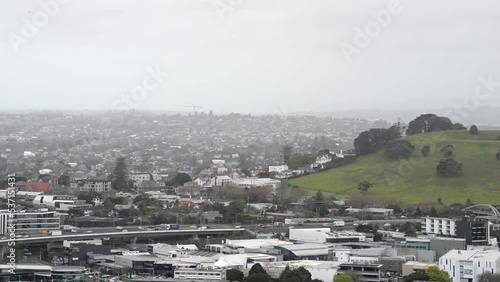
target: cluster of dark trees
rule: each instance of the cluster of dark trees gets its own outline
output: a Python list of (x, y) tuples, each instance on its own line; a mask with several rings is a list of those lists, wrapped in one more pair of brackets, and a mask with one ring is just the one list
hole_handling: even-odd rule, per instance
[(387, 158), (394, 159), (406, 159), (410, 157), (412, 157), (411, 156), (415, 150), (415, 146), (413, 144), (406, 140), (397, 140), (392, 142), (387, 145), (386, 146), (384, 154)]
[(377, 151), (383, 148), (387, 144), (400, 138), (401, 136), (401, 130), (399, 125), (395, 125), (387, 129), (383, 128), (373, 128), (367, 131), (362, 131), (354, 141), (354, 146), (356, 154), (361, 155), (366, 155)]
[[(355, 152), (359, 155), (364, 155), (372, 153), (386, 147), (386, 156), (393, 159), (409, 157), (415, 148), (408, 141), (398, 140), (402, 135), (403, 128), (398, 124), (387, 129), (381, 128), (374, 128), (360, 133), (354, 141)], [(406, 128), (405, 133), (407, 135), (411, 135), (432, 132), (450, 130), (463, 130), (467, 129), (460, 123), (453, 123), (448, 117), (441, 117), (434, 114), (423, 114), (411, 121)], [(477, 126), (474, 131), (471, 127), (471, 134), (473, 131), (477, 132)]]
[(292, 270), (287, 266), (278, 279), (274, 279), (263, 269), (261, 265), (257, 263), (258, 264), (253, 265), (249, 272), (249, 275), (245, 278), (243, 273), (239, 270), (235, 269), (231, 269), (227, 270), (226, 276), (227, 280), (231, 281), (244, 282), (323, 282), (322, 280), (316, 279), (311, 279), (311, 274), (309, 271), (302, 267)]
[(458, 123), (453, 123), (449, 118), (445, 117), (441, 117), (434, 114), (423, 114), (413, 120), (409, 123), (405, 133), (407, 135), (411, 135), (432, 132), (450, 130), (464, 130), (466, 129), (462, 124)]
[(445, 158), (440, 160), (436, 168), (437, 175), (441, 177), (457, 177), (462, 175), (463, 165), (457, 161), (453, 159), (454, 153), (454, 149), (453, 145), (448, 144), (441, 149), (441, 151), (444, 155)]

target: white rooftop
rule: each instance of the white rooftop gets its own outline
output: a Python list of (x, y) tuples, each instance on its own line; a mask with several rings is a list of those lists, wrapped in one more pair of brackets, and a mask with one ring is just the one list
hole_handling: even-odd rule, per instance
[(282, 241), (278, 239), (259, 239), (237, 240), (231, 240), (227, 239), (226, 241), (226, 245), (235, 247), (252, 248), (254, 249), (257, 248), (269, 247), (283, 245), (293, 245), (293, 243), (285, 241)]

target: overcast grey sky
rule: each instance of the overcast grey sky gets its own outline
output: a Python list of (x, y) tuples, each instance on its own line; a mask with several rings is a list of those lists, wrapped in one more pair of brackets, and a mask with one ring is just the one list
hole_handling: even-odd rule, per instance
[[(254, 113), (333, 110), (338, 109), (439, 107), (462, 101), (474, 93), (479, 77), (492, 75), (495, 81), (500, 81), (500, 0), (463, 1), (459, 0), (400, 0), (400, 13), (393, 13), (389, 23), (348, 61), (340, 49), (342, 42), (354, 46), (355, 28), (364, 29), (375, 17), (371, 14), (387, 8), (390, 1), (281, 0), (66, 0), (48, 19), (48, 23), (32, 35), (23, 35), (24, 19), (32, 23), (44, 10), (41, 4), (50, 0), (1, 0), (0, 5), (0, 91), (2, 98), (0, 109), (88, 109), (111, 110), (124, 94), (129, 99), (134, 87), (141, 86), (148, 73), (147, 68), (157, 68), (170, 74), (138, 101), (132, 99), (133, 108), (159, 110), (188, 110), (177, 105), (200, 104), (206, 111)], [(500, 87), (491, 100), (482, 102), (486, 105), (499, 105)]]

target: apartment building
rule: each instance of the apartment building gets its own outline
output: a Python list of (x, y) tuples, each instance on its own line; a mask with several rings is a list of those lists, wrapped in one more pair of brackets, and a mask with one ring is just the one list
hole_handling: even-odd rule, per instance
[(15, 212), (12, 217), (8, 210), (0, 210), (0, 233), (5, 234), (9, 233), (9, 228), (11, 228), (11, 224), (15, 227), (16, 233), (38, 233), (42, 231), (49, 230), (60, 230), (60, 217), (53, 211), (49, 211), (45, 209), (35, 211), (23, 211)]
[(426, 217), (422, 219), (422, 231), (427, 234), (434, 234), (447, 237), (462, 238), (466, 240), (467, 245), (486, 245), (490, 244), (490, 233), (489, 222), (484, 219), (471, 217), (457, 218), (444, 218)]
[(74, 182), (70, 183), (70, 189), (72, 189), (76, 191), (95, 192), (103, 193), (104, 192), (109, 192), (111, 189), (111, 181), (104, 180), (88, 179), (82, 179)]

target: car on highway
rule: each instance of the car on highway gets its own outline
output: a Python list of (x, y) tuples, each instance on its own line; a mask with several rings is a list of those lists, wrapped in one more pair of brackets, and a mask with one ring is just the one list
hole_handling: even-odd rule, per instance
[(122, 232), (128, 232), (128, 230), (127, 229), (123, 229)]
[(93, 231), (92, 230), (88, 230), (88, 231), (85, 232), (87, 233), (93, 233)]
[(236, 225), (237, 226), (233, 227), (237, 229), (242, 228), (241, 225)]
[(124, 228), (120, 226), (117, 226), (116, 229), (121, 230)]
[(199, 228), (195, 225), (191, 225), (190, 228), (194, 229)]
[(145, 229), (141, 226), (139, 226), (138, 229), (142, 230)]
[(146, 230), (149, 231), (153, 231), (156, 229), (148, 227)]
[(77, 230), (75, 229), (71, 229), (72, 234), (73, 233), (77, 233)]

